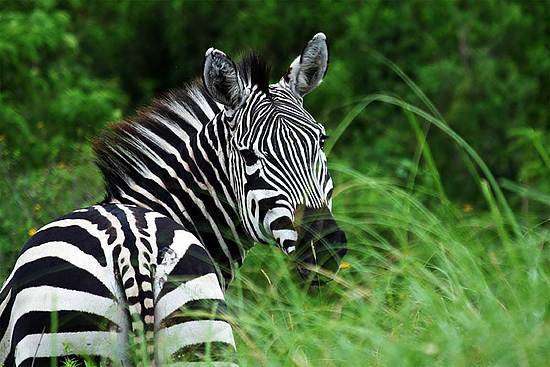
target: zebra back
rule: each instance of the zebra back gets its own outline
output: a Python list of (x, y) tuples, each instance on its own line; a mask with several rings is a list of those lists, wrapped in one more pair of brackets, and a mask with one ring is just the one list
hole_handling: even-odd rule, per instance
[[(143, 208), (118, 204), (100, 205), (75, 211), (43, 227), (25, 244), (11, 274), (0, 291), (0, 362), (8, 366), (17, 366), (36, 361), (49, 365), (49, 357), (106, 359), (121, 365), (145, 364), (177, 357), (186, 359), (205, 350), (196, 350), (207, 342), (218, 343), (221, 353), (234, 344), (230, 327), (224, 315), (223, 293), (213, 261), (198, 239), (170, 218)], [(182, 314), (181, 309), (184, 305), (186, 310), (194, 312), (193, 316)]]

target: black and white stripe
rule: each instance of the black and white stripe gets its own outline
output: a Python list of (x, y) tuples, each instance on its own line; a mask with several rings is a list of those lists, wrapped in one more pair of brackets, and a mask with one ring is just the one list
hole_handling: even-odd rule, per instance
[[(157, 351), (158, 362), (182, 349), (201, 343), (214, 341), (234, 345), (230, 326), (219, 313), (223, 308), (223, 292), (212, 258), (195, 236), (168, 217), (144, 208), (120, 204), (104, 204), (76, 211), (43, 227), (26, 244), (0, 294), (2, 300), (0, 312), (0, 359), (7, 366), (30, 365), (31, 360), (45, 358), (44, 363), (49, 365), (49, 356), (80, 355), (105, 358), (124, 365), (133, 365), (137, 358), (154, 354), (154, 342), (164, 347)], [(190, 306), (200, 308), (200, 301), (205, 301), (204, 319), (185, 320), (180, 323), (170, 321), (182, 318), (180, 308)], [(166, 335), (171, 335), (178, 344), (170, 348), (164, 341)], [(129, 336), (132, 347), (145, 353), (132, 356), (128, 349)], [(52, 317), (58, 319), (57, 326), (52, 326)]]
[[(302, 265), (322, 266), (335, 271), (345, 251), (345, 235), (340, 231), (330, 213), (332, 184), (322, 147), (326, 136), (324, 130), (304, 108), (302, 98), (321, 82), (328, 65), (326, 38), (321, 32), (311, 40), (278, 83), (269, 85), (268, 67), (258, 56), (248, 55), (238, 66), (221, 51), (209, 49), (206, 54), (202, 82), (168, 94), (134, 117), (108, 129), (95, 143), (98, 164), (105, 178), (107, 197), (102, 204), (78, 210), (43, 227), (24, 247), (0, 294), (0, 363), (18, 366), (62, 356), (87, 356), (107, 359), (123, 365), (146, 364), (154, 358), (158, 366), (176, 359), (200, 363), (206, 344), (215, 346), (216, 356), (221, 361), (234, 346), (233, 334), (224, 314), (224, 289), (254, 242), (275, 243)], [(181, 310), (194, 311), (191, 316)]]

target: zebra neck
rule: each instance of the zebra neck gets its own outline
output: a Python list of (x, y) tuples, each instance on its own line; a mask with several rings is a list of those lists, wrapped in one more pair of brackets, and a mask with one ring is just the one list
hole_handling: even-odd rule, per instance
[[(142, 130), (139, 135), (133, 135), (133, 149), (126, 159), (131, 165), (125, 168), (126, 173), (123, 177), (117, 176), (112, 180), (106, 175), (109, 196), (108, 201), (141, 206), (161, 213), (181, 224), (198, 238), (214, 259), (226, 281), (232, 280), (237, 267), (243, 262), (246, 251), (253, 244), (248, 241), (235, 208), (235, 200), (228, 177), (227, 162), (227, 149), (228, 133), (222, 118), (218, 116), (209, 122), (204, 124), (201, 130), (193, 134), (173, 134), (174, 126), (166, 125), (166, 131), (156, 131), (154, 135), (148, 131)], [(126, 150), (119, 150), (123, 155)]]
[[(223, 113), (220, 113), (201, 130), (194, 138), (191, 145), (192, 164), (190, 164), (190, 170), (193, 174), (194, 188), (193, 192), (204, 206), (198, 216), (191, 216), (191, 221), (202, 242), (210, 252), (218, 264), (225, 263), (226, 269), (222, 269), (227, 276), (230, 270), (232, 278), (236, 267), (242, 264), (247, 250), (253, 245), (239, 219), (236, 200), (229, 178), (228, 161), (229, 125), (223, 121)], [(184, 202), (190, 204), (189, 212), (197, 213), (195, 200)]]
[(221, 105), (216, 104), (198, 84), (193, 84), (184, 89), (169, 93), (133, 118), (121, 122), (104, 131), (94, 142), (97, 163), (104, 177), (107, 193), (106, 202), (117, 202), (145, 207), (170, 217), (195, 235), (208, 250), (227, 278), (231, 279), (237, 265), (242, 263), (246, 250), (252, 245), (239, 221), (240, 217), (236, 211), (235, 198), (228, 176), (228, 149), (229, 125)]

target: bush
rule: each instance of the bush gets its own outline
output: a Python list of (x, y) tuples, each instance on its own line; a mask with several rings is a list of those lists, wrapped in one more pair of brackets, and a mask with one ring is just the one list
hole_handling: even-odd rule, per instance
[(79, 38), (70, 30), (73, 26), (71, 15), (65, 11), (49, 6), (47, 1), (29, 9), (5, 9), (0, 14), (0, 66), (2, 73), (0, 99), (0, 138), (7, 148), (2, 150), (0, 158), (13, 162), (20, 169), (34, 168), (62, 160), (66, 161), (72, 147), (97, 133), (108, 121), (120, 119), (125, 96), (114, 81), (96, 79), (80, 62)]

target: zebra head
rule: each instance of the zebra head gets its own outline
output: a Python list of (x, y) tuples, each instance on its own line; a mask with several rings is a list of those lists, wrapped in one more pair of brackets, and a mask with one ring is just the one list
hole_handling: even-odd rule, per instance
[(309, 114), (303, 104), (303, 97), (321, 83), (328, 66), (328, 49), (325, 35), (319, 32), (307, 44), (300, 55), (292, 62), (288, 71), (276, 84), (268, 84), (267, 68), (263, 64), (253, 61), (246, 67), (237, 66), (224, 52), (211, 48), (206, 52), (202, 82), (216, 102), (224, 106), (219, 117), (227, 127), (227, 170), (236, 201), (236, 209), (246, 230), (253, 240), (262, 243), (275, 242), (285, 253), (294, 255), (301, 275), (308, 276), (308, 266), (319, 266), (330, 271), (336, 271), (346, 251), (346, 236), (338, 226), (331, 212), (331, 200), (333, 185), (327, 166), (327, 160), (322, 148), (327, 137), (324, 127)]

